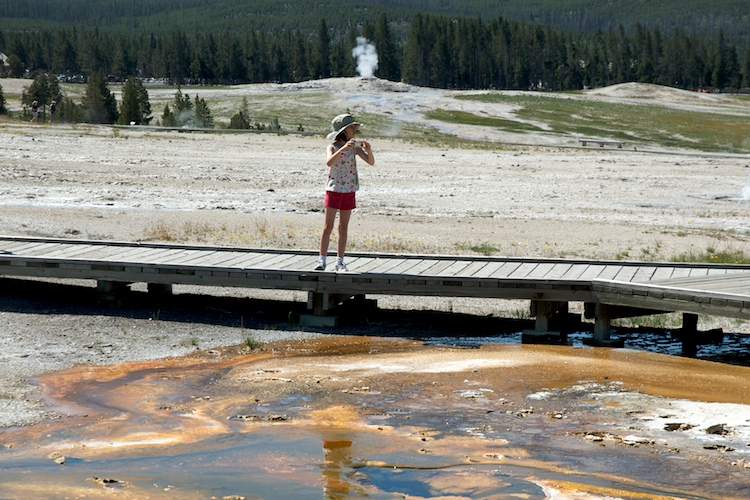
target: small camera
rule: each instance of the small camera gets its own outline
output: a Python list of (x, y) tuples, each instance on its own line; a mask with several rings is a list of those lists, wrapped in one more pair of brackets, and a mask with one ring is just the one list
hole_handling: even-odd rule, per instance
[(360, 148), (364, 148), (364, 141), (362, 140), (355, 140), (355, 147)]

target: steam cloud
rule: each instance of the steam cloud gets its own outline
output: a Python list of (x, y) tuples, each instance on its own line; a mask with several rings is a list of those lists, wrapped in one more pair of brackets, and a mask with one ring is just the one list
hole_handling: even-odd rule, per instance
[(375, 45), (369, 42), (368, 38), (362, 37), (357, 37), (357, 46), (352, 49), (352, 55), (357, 61), (357, 70), (361, 77), (366, 78), (371, 78), (374, 76), (374, 72), (378, 67), (378, 57)]

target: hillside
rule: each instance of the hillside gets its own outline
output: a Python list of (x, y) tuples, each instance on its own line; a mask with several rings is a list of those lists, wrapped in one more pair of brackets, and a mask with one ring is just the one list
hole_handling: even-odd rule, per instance
[(323, 17), (336, 32), (343, 34), (348, 26), (374, 20), (384, 12), (403, 32), (409, 20), (417, 13), (424, 14), (479, 16), (485, 19), (502, 18), (536, 22), (571, 31), (593, 31), (623, 25), (627, 31), (638, 24), (668, 33), (677, 28), (700, 35), (714, 36), (722, 29), (728, 41), (746, 47), (750, 45), (750, 15), (745, 2), (734, 0), (718, 0), (711, 2), (699, 0), (612, 0), (605, 2), (594, 0), (367, 0), (354, 3), (341, 0), (326, 0), (314, 3), (297, 0), (69, 0), (63, 3), (58, 0), (3, 0), (0, 4), (0, 25), (5, 29), (31, 29), (68, 27), (72, 24), (92, 26), (119, 31), (165, 32), (178, 25), (187, 30), (231, 31), (249, 29), (314, 31)]

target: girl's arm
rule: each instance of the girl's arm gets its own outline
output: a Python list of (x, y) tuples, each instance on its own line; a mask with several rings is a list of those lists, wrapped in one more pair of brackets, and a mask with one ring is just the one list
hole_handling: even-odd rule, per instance
[(356, 152), (358, 156), (364, 160), (364, 161), (370, 165), (374, 165), (375, 159), (373, 152), (372, 152), (370, 143), (366, 141), (362, 141), (363, 143), (363, 148), (357, 148)]
[(354, 140), (350, 140), (343, 146), (336, 151), (334, 144), (329, 144), (327, 148), (327, 153), (326, 164), (330, 167), (334, 165), (343, 152), (348, 150), (355, 146)]

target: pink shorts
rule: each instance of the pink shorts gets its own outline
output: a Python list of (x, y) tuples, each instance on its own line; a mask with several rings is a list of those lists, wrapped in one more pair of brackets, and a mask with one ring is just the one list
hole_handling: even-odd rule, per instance
[(343, 193), (330, 191), (326, 191), (324, 205), (327, 208), (333, 208), (341, 210), (351, 210), (356, 208), (356, 203), (355, 192)]

